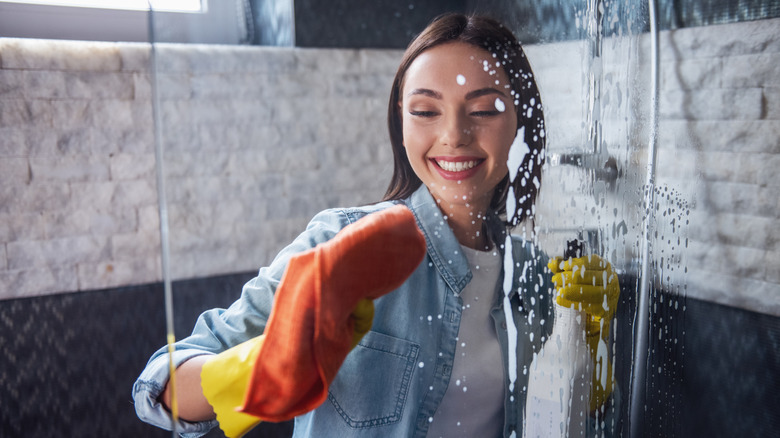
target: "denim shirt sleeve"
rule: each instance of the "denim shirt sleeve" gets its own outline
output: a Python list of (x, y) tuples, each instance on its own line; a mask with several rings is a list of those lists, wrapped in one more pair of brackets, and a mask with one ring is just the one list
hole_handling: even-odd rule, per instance
[[(143, 421), (166, 430), (172, 430), (172, 418), (170, 412), (164, 408), (158, 399), (164, 388), (169, 376), (169, 364), (168, 355), (164, 354), (151, 359), (133, 387), (133, 395), (137, 416)], [(200, 437), (217, 425), (216, 420), (197, 423), (191, 423), (178, 419), (176, 429), (182, 437), (189, 438)], [(173, 357), (174, 367), (193, 357), (204, 354), (196, 350), (174, 351)]]
[[(288, 246), (281, 251), (269, 266), (262, 268), (257, 276), (244, 285), (241, 297), (227, 309), (210, 309), (200, 315), (190, 336), (175, 343), (173, 361), (175, 368), (195, 356), (218, 353), (247, 340), (262, 334), (271, 311), (273, 296), (290, 258), (295, 255), (330, 239), (340, 230), (355, 219), (355, 215), (343, 210), (326, 210), (315, 216), (304, 231)], [(169, 378), (169, 357), (166, 345), (154, 353), (134, 385), (132, 391), (137, 415), (141, 420), (170, 431), (172, 424), (171, 414), (159, 403), (158, 399)], [(191, 438), (202, 436), (218, 424), (215, 420), (193, 423), (179, 420), (176, 431), (184, 437)]]

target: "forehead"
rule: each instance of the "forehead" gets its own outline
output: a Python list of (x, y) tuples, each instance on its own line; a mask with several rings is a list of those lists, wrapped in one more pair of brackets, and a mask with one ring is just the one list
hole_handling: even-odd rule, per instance
[(509, 85), (509, 80), (497, 57), (493, 56), (490, 52), (476, 46), (461, 42), (448, 42), (426, 50), (416, 57), (407, 70), (404, 79), (404, 90), (408, 87), (438, 88), (455, 84), (462, 86), (466, 89), (485, 88), (483, 87), (504, 88)]

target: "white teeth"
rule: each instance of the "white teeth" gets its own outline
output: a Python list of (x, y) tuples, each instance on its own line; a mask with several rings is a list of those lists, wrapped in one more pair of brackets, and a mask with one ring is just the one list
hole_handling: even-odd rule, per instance
[(437, 164), (443, 169), (447, 171), (453, 172), (457, 172), (470, 169), (477, 165), (477, 161), (469, 161), (465, 162), (461, 161), (457, 162), (441, 161), (437, 161)]

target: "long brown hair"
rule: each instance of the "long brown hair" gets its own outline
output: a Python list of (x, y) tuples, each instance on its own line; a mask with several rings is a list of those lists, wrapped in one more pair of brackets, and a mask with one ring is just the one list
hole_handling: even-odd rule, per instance
[[(524, 140), (530, 150), (521, 164), (516, 178), (511, 183), (517, 201), (514, 215), (506, 219), (507, 225), (516, 225), (531, 215), (541, 182), (541, 169), (544, 163), (545, 135), (544, 118), (539, 91), (530, 65), (520, 44), (511, 32), (496, 20), (487, 17), (449, 13), (435, 18), (410, 44), (404, 54), (393, 82), (388, 107), (388, 126), (394, 158), (394, 172), (383, 200), (400, 200), (409, 196), (423, 184), (411, 167), (403, 143), (402, 120), (399, 108), (400, 96), (405, 74), (410, 65), (421, 53), (440, 44), (457, 41), (473, 45), (489, 52), (502, 62), (502, 67), (509, 78), (514, 97), (518, 128), (525, 127)], [(499, 215), (505, 214), (510, 180), (508, 174), (497, 186), (490, 203), (490, 208)]]

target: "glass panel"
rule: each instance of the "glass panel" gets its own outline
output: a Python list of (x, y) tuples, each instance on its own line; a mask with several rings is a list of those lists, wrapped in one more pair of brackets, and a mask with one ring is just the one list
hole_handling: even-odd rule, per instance
[(536, 61), (537, 75), (541, 84), (549, 134), (548, 161), (535, 221), (540, 245), (551, 255), (562, 256), (568, 240), (582, 240), (587, 253), (598, 254), (611, 263), (619, 278), (621, 289), (619, 305), (612, 326), (612, 344), (604, 351), (590, 350), (603, 364), (612, 367), (620, 396), (618, 404), (613, 404), (597, 414), (599, 426), (619, 436), (628, 435), (632, 389), (632, 357), (635, 345), (633, 331), (639, 286), (644, 279), (641, 271), (645, 234), (647, 165), (649, 106), (649, 61), (642, 59), (647, 42), (647, 16), (638, 4), (592, 1), (583, 6), (558, 5), (572, 17), (578, 31), (577, 39), (567, 42), (543, 43), (532, 48), (528, 57)]
[[(646, 6), (633, 3), (591, 1), (583, 8), (559, 3), (562, 17), (570, 16), (579, 33), (573, 41), (538, 44), (528, 49), (541, 85), (549, 136), (547, 166), (534, 225), (540, 246), (551, 255), (561, 255), (569, 239), (581, 240), (590, 252), (599, 254), (611, 263), (620, 278), (621, 294), (613, 325), (612, 343), (606, 355), (613, 368), (619, 394), (618, 402), (596, 416), (607, 421), (600, 425), (620, 436), (638, 436), (643, 433), (674, 434), (680, 426), (682, 362), (682, 317), (685, 306), (685, 254), (690, 195), (657, 180), (655, 173), (656, 121), (653, 105), (657, 100), (654, 83), (653, 33)], [(564, 33), (544, 37), (552, 41), (569, 39)], [(554, 9), (553, 1), (544, 5)]]
[[(155, 108), (163, 221), (168, 227), (169, 328), (179, 339), (187, 335), (199, 310), (230, 304), (240, 291), (234, 289), (216, 298), (212, 292), (184, 288), (187, 278), (228, 276), (248, 280), (302, 231), (313, 214), (330, 207), (361, 205), (378, 200), (393, 168), (384, 126), (387, 93), (402, 51), (320, 49), (307, 51), (271, 47), (185, 46), (166, 44), (164, 15), (153, 14)], [(597, 352), (601, 363), (615, 374), (616, 394), (587, 425), (627, 437), (634, 426), (660, 431), (677, 428), (680, 396), (674, 388), (682, 375), (677, 361), (682, 330), (678, 322), (685, 307), (685, 254), (689, 201), (678, 189), (655, 180), (651, 142), (654, 134), (653, 94), (647, 9), (641, 4), (593, 1), (585, 5), (566, 1), (510, 6), (464, 2), (462, 7), (500, 14), (523, 41), (539, 86), (545, 114), (546, 157), (540, 194), (532, 217), (512, 232), (537, 244), (549, 256), (562, 256), (570, 241), (580, 241), (585, 254), (598, 254), (610, 263), (620, 279), (621, 291), (608, 348)], [(290, 46), (294, 40), (290, 2), (240, 2), (234, 31), (244, 43)], [(636, 313), (645, 282), (649, 314), (645, 342), (634, 332), (643, 312)], [(542, 366), (526, 365), (515, 372), (531, 376)], [(524, 422), (530, 431), (540, 430), (529, 416)], [(415, 3), (406, 11), (418, 20), (435, 15), (414, 15)], [(589, 385), (581, 392), (586, 401), (592, 395)], [(200, 34), (194, 29), (190, 42), (200, 42)], [(637, 403), (644, 415), (631, 417)], [(567, 322), (561, 312), (557, 327)], [(593, 373), (592, 354), (587, 370)], [(421, 321), (436, 315), (420, 315)]]

